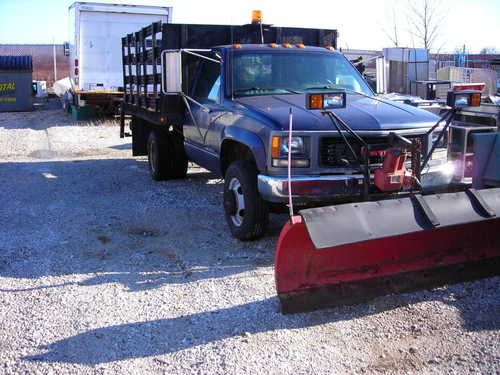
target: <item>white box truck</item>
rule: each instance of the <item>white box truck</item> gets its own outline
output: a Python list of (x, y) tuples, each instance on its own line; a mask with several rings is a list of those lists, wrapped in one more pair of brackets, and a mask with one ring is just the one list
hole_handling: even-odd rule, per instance
[(136, 31), (154, 22), (161, 21), (165, 23), (170, 23), (172, 19), (172, 7), (112, 4), (90, 2), (75, 2), (69, 8), (69, 32), (70, 78), (72, 89), (72, 95), (70, 99), (77, 108), (87, 105), (93, 105), (112, 110), (122, 98), (123, 77), (122, 64), (121, 38), (125, 35)]

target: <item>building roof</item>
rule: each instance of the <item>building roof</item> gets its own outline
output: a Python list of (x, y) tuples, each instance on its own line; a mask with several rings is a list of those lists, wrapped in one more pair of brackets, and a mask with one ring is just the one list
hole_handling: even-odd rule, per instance
[(32, 71), (32, 56), (0, 56), (0, 70), (25, 70)]

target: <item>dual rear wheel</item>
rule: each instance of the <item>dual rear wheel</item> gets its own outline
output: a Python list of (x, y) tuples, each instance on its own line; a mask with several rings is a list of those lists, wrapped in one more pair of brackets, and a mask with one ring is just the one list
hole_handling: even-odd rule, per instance
[(185, 178), (187, 173), (188, 161), (184, 148), (182, 137), (172, 132), (167, 132), (154, 129), (150, 132), (147, 143), (148, 162), (151, 175), (153, 179), (157, 181), (164, 180)]

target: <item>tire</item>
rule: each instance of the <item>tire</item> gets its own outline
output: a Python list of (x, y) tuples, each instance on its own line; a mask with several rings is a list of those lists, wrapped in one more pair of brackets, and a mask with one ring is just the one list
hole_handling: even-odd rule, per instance
[(148, 163), (152, 179), (157, 181), (182, 178), (186, 177), (188, 161), (184, 150), (182, 138), (167, 132), (163, 132), (153, 128), (150, 133), (148, 138), (147, 145)]
[(171, 157), (173, 161), (172, 172), (172, 179), (182, 179), (186, 177), (188, 168), (188, 159), (184, 147), (184, 142), (182, 137), (177, 135), (173, 133), (170, 133), (169, 141), (170, 139), (172, 153)]
[(254, 162), (240, 160), (232, 163), (226, 171), (224, 187), (224, 202), (225, 216), (231, 232), (234, 237), (243, 241), (253, 240), (262, 237), (266, 230), (268, 225), (269, 213), (267, 204), (261, 197), (258, 191), (257, 184), (257, 172)]

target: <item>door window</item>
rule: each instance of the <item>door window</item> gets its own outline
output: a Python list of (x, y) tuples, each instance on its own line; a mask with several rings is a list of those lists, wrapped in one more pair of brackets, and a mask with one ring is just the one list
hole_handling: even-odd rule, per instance
[(208, 100), (215, 102), (217, 102), (219, 101), (220, 83), (220, 74), (217, 78), (208, 95)]
[(196, 81), (193, 95), (195, 99), (202, 101), (207, 100), (218, 101), (218, 92), (220, 88), (220, 64), (216, 63), (207, 60), (203, 60), (201, 64), (199, 70)]

